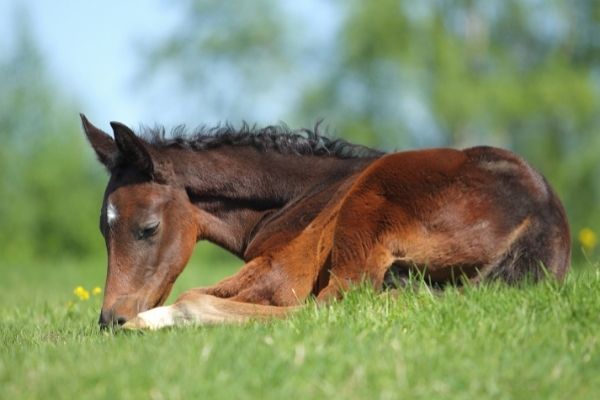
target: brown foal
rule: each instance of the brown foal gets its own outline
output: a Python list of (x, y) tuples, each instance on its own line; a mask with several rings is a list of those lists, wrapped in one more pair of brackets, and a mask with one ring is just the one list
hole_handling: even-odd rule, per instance
[[(543, 177), (519, 157), (509, 151), (488, 147), (477, 147), (464, 150), (434, 149), (387, 154), (338, 140), (332, 140), (311, 131), (289, 132), (277, 127), (232, 129), (228, 126), (186, 138), (180, 134), (168, 139), (158, 130), (139, 137), (123, 124), (111, 123), (115, 138), (95, 127), (82, 115), (83, 128), (98, 157), (111, 174), (101, 208), (100, 227), (108, 250), (108, 269), (100, 325), (118, 324), (130, 328), (158, 328), (177, 324), (234, 322), (284, 315), (297, 308), (311, 295), (321, 303), (339, 297), (352, 285), (368, 280), (377, 290), (404, 280), (415, 270), (430, 284), (438, 286), (497, 279), (512, 284), (528, 279), (538, 280), (548, 275), (562, 280), (570, 265), (570, 231), (561, 202)], [(213, 286), (188, 290), (172, 306), (162, 306), (187, 262), (197, 240), (209, 240), (245, 260), (239, 272)]]

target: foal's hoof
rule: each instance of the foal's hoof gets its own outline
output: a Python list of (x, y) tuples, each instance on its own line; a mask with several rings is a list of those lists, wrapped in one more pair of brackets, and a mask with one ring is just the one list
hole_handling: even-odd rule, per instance
[(140, 313), (134, 318), (126, 322), (122, 327), (123, 329), (136, 330), (142, 329), (153, 330), (157, 330), (166, 327), (175, 325), (174, 311), (171, 306), (162, 306)]

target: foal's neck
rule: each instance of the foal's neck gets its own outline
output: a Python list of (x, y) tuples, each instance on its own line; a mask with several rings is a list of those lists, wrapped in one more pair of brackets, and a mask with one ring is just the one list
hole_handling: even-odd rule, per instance
[(251, 146), (225, 146), (214, 149), (199, 151), (174, 151), (170, 157), (181, 185), (185, 186), (192, 202), (203, 212), (207, 213), (206, 219), (207, 223), (203, 230), (203, 238), (213, 242), (241, 257), (262, 219), (284, 207), (291, 202), (316, 187), (326, 184), (331, 184), (344, 179), (365, 167), (374, 158), (343, 158), (324, 156), (286, 154), (273, 151), (262, 151)]

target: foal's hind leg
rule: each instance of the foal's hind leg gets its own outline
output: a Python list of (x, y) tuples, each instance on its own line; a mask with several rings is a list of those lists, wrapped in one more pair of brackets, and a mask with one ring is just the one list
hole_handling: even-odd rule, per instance
[(317, 296), (318, 302), (326, 302), (334, 298), (338, 298), (350, 287), (364, 281), (371, 283), (378, 290), (382, 287), (386, 271), (394, 261), (394, 257), (385, 239), (389, 234), (389, 224), (385, 222), (392, 218), (396, 221), (400, 219), (399, 215), (386, 215), (390, 210), (386, 200), (373, 191), (363, 187), (359, 187), (346, 198), (338, 214), (333, 235), (333, 242), (331, 252), (331, 264), (329, 281), (326, 287)]
[(209, 295), (186, 292), (178, 301), (169, 306), (158, 307), (141, 313), (123, 325), (124, 329), (147, 329), (154, 330), (170, 326), (219, 324), (230, 323), (240, 323), (252, 320), (282, 317), (300, 308), (298, 307), (282, 307), (251, 304), (238, 302)]
[[(326, 287), (317, 296), (318, 302), (325, 302), (339, 297), (352, 286), (365, 281), (370, 282), (378, 291), (382, 286), (386, 272), (395, 259), (392, 252), (383, 240), (382, 229), (379, 224), (382, 211), (379, 207), (367, 210), (358, 202), (349, 202), (339, 214), (335, 230), (331, 254), (331, 264), (329, 281)], [(357, 220), (356, 215), (366, 214), (364, 219)]]
[(343, 293), (353, 286), (365, 281), (371, 284), (377, 290), (381, 289), (386, 271), (393, 262), (393, 258), (390, 251), (382, 245), (373, 243), (366, 245), (362, 244), (364, 251), (370, 254), (359, 254), (363, 252), (352, 249), (352, 247), (361, 244), (349, 242), (345, 242), (338, 246), (334, 247), (332, 255), (332, 266), (330, 270), (330, 275), (328, 285), (320, 291), (316, 299), (320, 302), (327, 302), (336, 298), (340, 298)]

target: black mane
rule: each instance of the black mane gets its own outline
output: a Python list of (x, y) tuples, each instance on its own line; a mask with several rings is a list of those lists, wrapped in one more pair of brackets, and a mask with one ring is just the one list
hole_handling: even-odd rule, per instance
[(143, 128), (141, 136), (152, 145), (159, 148), (175, 147), (199, 151), (217, 148), (223, 146), (252, 146), (261, 150), (272, 150), (282, 153), (304, 155), (329, 156), (340, 158), (376, 158), (386, 153), (365, 146), (353, 144), (341, 139), (332, 139), (320, 133), (318, 122), (312, 130), (306, 129), (292, 130), (285, 125), (275, 125), (259, 128), (255, 125), (244, 123), (240, 129), (235, 129), (232, 125), (227, 124), (211, 128), (202, 127), (189, 134), (183, 126), (175, 127), (168, 136), (164, 127)]

